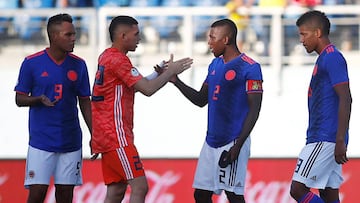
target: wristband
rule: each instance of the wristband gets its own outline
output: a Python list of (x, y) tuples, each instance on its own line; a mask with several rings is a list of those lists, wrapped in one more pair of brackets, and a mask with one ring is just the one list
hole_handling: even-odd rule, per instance
[(157, 67), (163, 69), (165, 67), (165, 63), (166, 62), (162, 61), (158, 64), (156, 64)]
[(146, 79), (151, 80), (155, 79), (158, 75), (159, 74), (155, 71), (149, 75), (145, 77)]

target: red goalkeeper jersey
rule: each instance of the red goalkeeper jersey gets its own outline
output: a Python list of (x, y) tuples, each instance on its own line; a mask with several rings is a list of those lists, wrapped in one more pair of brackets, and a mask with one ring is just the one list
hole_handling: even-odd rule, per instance
[(133, 86), (136, 82), (142, 79), (142, 75), (132, 66), (131, 62), (127, 56), (120, 52), (115, 48), (107, 48), (100, 56), (98, 60), (98, 69), (96, 73), (92, 96), (92, 140), (91, 142), (93, 153), (100, 153), (110, 151), (120, 147), (123, 147), (133, 143), (134, 134), (133, 133), (133, 111), (135, 90)]

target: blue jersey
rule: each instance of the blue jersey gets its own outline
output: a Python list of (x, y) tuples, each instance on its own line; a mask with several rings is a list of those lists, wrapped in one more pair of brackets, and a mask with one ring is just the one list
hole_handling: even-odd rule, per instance
[(241, 55), (225, 64), (222, 57), (215, 58), (209, 66), (207, 77), (205, 81), (208, 85), (208, 123), (206, 141), (211, 147), (219, 147), (227, 144), (237, 138), (242, 130), (243, 123), (249, 110), (247, 99), (247, 94), (257, 92), (262, 92), (262, 75), (260, 65), (244, 54)]
[[(310, 143), (324, 141), (336, 143), (336, 136), (338, 125), (338, 113), (339, 99), (334, 89), (334, 86), (349, 82), (347, 67), (346, 61), (342, 55), (333, 45), (329, 45), (321, 52), (317, 60), (313, 71), (308, 93), (309, 125), (307, 131), (307, 139), (306, 143)], [(346, 134), (346, 144), (348, 139), (348, 131)]]
[(69, 53), (61, 64), (56, 64), (48, 54), (46, 49), (25, 58), (21, 66), (17, 85), (14, 87), (16, 92), (28, 95), (35, 96), (46, 95), (52, 101), (59, 99), (54, 107), (47, 107), (41, 104), (29, 107), (29, 145), (42, 150), (53, 152), (69, 152), (79, 150), (82, 145), (82, 133), (80, 127), (78, 116), (77, 101), (78, 97), (86, 97), (90, 96), (90, 88), (87, 68), (84, 60), (81, 59)]

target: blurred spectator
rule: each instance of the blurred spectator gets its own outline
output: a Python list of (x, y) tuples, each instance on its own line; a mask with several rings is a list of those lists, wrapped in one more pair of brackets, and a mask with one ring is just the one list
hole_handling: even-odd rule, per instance
[[(252, 21), (253, 29), (255, 30), (258, 40), (256, 43), (254, 48), (256, 52), (260, 55), (264, 56), (268, 56), (269, 54), (270, 31), (270, 24), (271, 16), (258, 15), (254, 15), (251, 20)], [(288, 4), (287, 0), (256, 0), (252, 3), (259, 6), (259, 7), (271, 9), (276, 7), (285, 8)]]
[(322, 3), (321, 0), (292, 0), (295, 2), (299, 4), (300, 6), (309, 8), (310, 9), (311, 9), (316, 6), (321, 4)]
[(91, 7), (93, 6), (93, 2), (88, 0), (56, 0), (56, 7), (60, 8), (75, 7)]
[(252, 3), (250, 0), (246, 2), (243, 1), (245, 0), (231, 0), (226, 3), (226, 7), (229, 11), (229, 19), (231, 19), (236, 25), (238, 30), (237, 31), (237, 45), (241, 52), (243, 52), (243, 44), (245, 43), (246, 31), (249, 21), (248, 10)]
[(298, 35), (298, 29), (296, 25), (296, 21), (300, 16), (300, 15), (303, 11), (304, 7), (305, 8), (309, 9), (315, 6), (314, 0), (289, 0), (287, 7), (284, 14), (284, 40), (283, 40), (285, 55), (287, 56), (294, 55), (305, 54), (304, 50), (302, 45), (300, 45)]

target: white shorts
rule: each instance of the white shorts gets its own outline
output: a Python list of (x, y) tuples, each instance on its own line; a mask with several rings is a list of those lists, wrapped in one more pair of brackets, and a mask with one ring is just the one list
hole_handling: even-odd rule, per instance
[(245, 181), (247, 168), (247, 164), (250, 156), (250, 138), (249, 136), (241, 148), (239, 158), (225, 168), (221, 168), (218, 164), (219, 159), (221, 154), (224, 150), (228, 150), (234, 145), (234, 141), (222, 147), (217, 148), (213, 148), (209, 146), (206, 142), (204, 142), (198, 161), (193, 184), (193, 188), (211, 191), (218, 195), (222, 192), (222, 190), (233, 192), (238, 195), (244, 195)]
[(302, 150), (298, 158), (298, 160), (293, 176), (293, 180), (305, 184), (308, 188), (324, 189), (325, 187), (329, 187), (335, 189), (339, 188), (343, 181), (342, 172), (342, 165), (336, 163), (334, 153), (335, 143), (327, 142), (318, 142), (316, 143), (307, 144)]
[(40, 184), (49, 185), (51, 177), (54, 176), (54, 184), (73, 185), (82, 185), (82, 149), (73, 152), (63, 153), (48, 152), (29, 146), (28, 151), (26, 163), (25, 178), (25, 188), (28, 188), (29, 185)]

